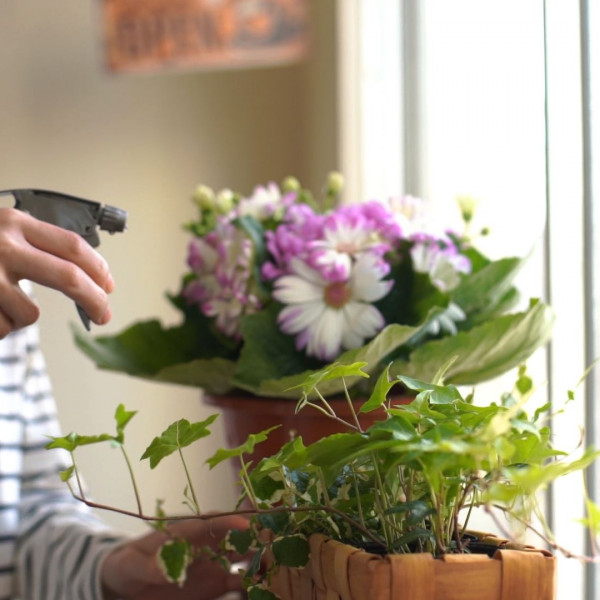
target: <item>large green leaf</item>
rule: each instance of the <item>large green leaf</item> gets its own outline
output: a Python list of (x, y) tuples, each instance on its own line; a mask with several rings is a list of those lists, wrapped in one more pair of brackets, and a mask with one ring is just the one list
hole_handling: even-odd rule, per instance
[[(365, 346), (344, 352), (329, 368), (333, 368), (333, 364), (348, 364), (360, 362), (367, 363), (363, 370), (369, 374), (377, 369), (380, 362), (391, 352), (408, 342), (417, 332), (419, 328), (393, 324), (386, 327)], [(280, 378), (267, 378), (252, 386), (240, 381), (236, 376), (235, 383), (258, 395), (274, 397), (284, 397), (295, 399), (299, 397), (297, 387), (303, 384), (307, 378), (321, 370), (316, 369), (312, 370), (306, 370), (297, 374)], [(342, 379), (322, 381), (318, 387), (321, 395), (328, 396), (340, 393), (345, 389)], [(360, 381), (362, 377), (349, 377), (344, 379), (348, 388), (350, 388)]]
[(234, 362), (225, 358), (194, 358), (196, 339), (190, 339), (192, 330), (184, 327), (165, 329), (156, 319), (137, 323), (116, 336), (93, 337), (86, 333), (80, 327), (72, 326), (76, 345), (102, 369), (124, 372), (134, 376), (156, 381), (199, 387), (209, 393), (222, 394), (234, 388), (231, 382), (235, 366)]
[(494, 309), (499, 306), (504, 307), (507, 295), (512, 296), (511, 290), (514, 279), (524, 261), (519, 258), (506, 258), (488, 264), (475, 273), (463, 278), (459, 286), (451, 294), (453, 301), (457, 304), (468, 314), (480, 311), (484, 311), (491, 314)]
[(524, 312), (500, 316), (468, 331), (460, 332), (456, 335), (426, 343), (411, 353), (408, 361), (398, 360), (393, 363), (390, 372), (393, 376), (404, 375), (424, 381), (430, 381), (451, 356), (457, 356), (457, 360), (449, 367), (445, 378), (446, 382), (461, 385), (469, 385), (488, 380), (500, 375), (524, 362), (532, 353), (550, 339), (553, 317), (551, 309), (542, 302), (533, 300), (528, 311)]
[(274, 304), (258, 313), (243, 318), (242, 333), (244, 343), (237, 366), (234, 383), (239, 387), (258, 394), (263, 381), (289, 376), (323, 366), (323, 362), (308, 357), (296, 349), (294, 337), (281, 332), (277, 324), (277, 316), (282, 307)]
[(150, 379), (162, 382), (179, 384), (201, 388), (209, 394), (224, 394), (234, 389), (233, 378), (235, 367), (235, 362), (227, 359), (219, 358), (212, 359), (199, 359), (184, 363), (169, 366), (156, 372)]

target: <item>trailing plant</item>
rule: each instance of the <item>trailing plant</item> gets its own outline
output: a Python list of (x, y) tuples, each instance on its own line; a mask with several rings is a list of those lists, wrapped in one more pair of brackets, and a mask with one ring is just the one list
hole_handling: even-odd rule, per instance
[[(253, 465), (245, 458), (269, 435), (269, 430), (257, 433), (236, 449), (219, 449), (205, 461), (211, 469), (233, 457), (241, 461), (240, 480), (242, 492), (235, 512), (251, 515), (251, 527), (246, 531), (231, 531), (223, 550), (254, 551), (245, 579), (250, 599), (274, 598), (267, 585), (272, 570), (281, 565), (302, 567), (309, 558), (308, 538), (313, 532), (378, 553), (428, 552), (436, 555), (477, 551), (477, 544), (468, 533), (470, 515), (475, 508), (502, 513), (529, 526), (535, 516), (543, 525), (544, 521), (537, 494), (555, 479), (586, 468), (600, 453), (588, 448), (575, 457), (553, 446), (548, 421), (552, 410), (548, 404), (532, 410), (526, 405), (534, 390), (524, 366), (520, 368), (514, 389), (495, 402), (483, 405), (475, 402), (474, 392), (465, 395), (453, 385), (444, 383), (444, 375), (452, 364), (450, 360), (430, 383), (403, 376), (392, 377), (388, 368), (380, 375), (369, 398), (346, 424), (348, 432), (331, 435), (306, 447), (300, 437), (288, 442), (277, 453)], [(187, 482), (184, 495), (191, 514), (168, 518), (214, 518), (200, 510), (182, 451), (196, 440), (208, 435), (216, 415), (194, 424), (179, 419), (151, 442), (143, 456), (153, 469), (169, 454), (180, 453)], [(318, 410), (338, 419), (319, 388), (331, 380), (368, 377), (364, 363), (331, 366), (311, 375), (295, 391), (301, 396), (296, 410)], [(105, 441), (124, 446), (124, 428), (134, 414), (120, 406), (116, 412), (117, 433), (94, 436), (71, 435), (54, 439), (47, 447), (68, 449), (73, 458), (73, 466), (62, 475), (77, 498), (93, 506), (115, 509), (90, 502), (80, 484), (74, 451), (81, 445)], [(160, 555), (164, 568), (173, 581), (183, 581), (185, 568), (195, 554), (185, 540), (170, 540)], [(387, 397), (395, 385), (402, 385), (417, 394), (411, 404), (395, 405)], [(599, 508), (590, 502), (587, 522), (594, 537), (600, 534)], [(365, 430), (360, 423), (363, 414), (382, 408), (386, 416)], [(145, 515), (138, 500), (138, 512), (119, 511), (159, 524), (168, 519), (165, 515)], [(266, 553), (273, 558), (268, 571), (261, 571), (261, 559)], [(554, 545), (549, 532), (540, 532), (548, 544)]]

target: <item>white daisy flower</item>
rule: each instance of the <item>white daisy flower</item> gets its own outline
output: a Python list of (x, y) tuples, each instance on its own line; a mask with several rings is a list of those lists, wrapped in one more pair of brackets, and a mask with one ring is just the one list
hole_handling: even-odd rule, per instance
[(298, 349), (306, 348), (306, 353), (323, 360), (334, 360), (341, 348), (350, 349), (361, 346), (365, 340), (374, 336), (386, 324), (383, 316), (372, 304), (386, 295), (393, 285), (393, 281), (382, 281), (386, 271), (379, 256), (365, 253), (357, 257), (346, 281), (330, 281), (299, 259), (292, 259), (291, 266), (293, 274), (283, 276), (276, 281), (273, 296), (280, 302), (288, 305), (279, 313), (278, 322), (284, 333), (295, 335)]

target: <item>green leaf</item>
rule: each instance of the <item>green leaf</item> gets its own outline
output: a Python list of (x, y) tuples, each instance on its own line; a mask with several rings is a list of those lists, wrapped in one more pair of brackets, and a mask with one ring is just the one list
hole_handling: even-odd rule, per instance
[(52, 441), (46, 445), (46, 449), (53, 449), (57, 448), (64, 449), (72, 453), (77, 447), (85, 445), (100, 443), (106, 441), (114, 441), (114, 437), (108, 434), (104, 434), (93, 436), (82, 436), (74, 432), (70, 432), (67, 436), (59, 437), (49, 437)]
[(115, 415), (117, 434), (115, 441), (122, 444), (124, 440), (124, 429), (129, 422), (138, 411), (127, 411), (123, 404), (119, 404), (116, 410)]
[(403, 413), (397, 413), (383, 421), (379, 421), (375, 423), (369, 428), (368, 433), (371, 434), (378, 431), (382, 431), (390, 433), (393, 435), (394, 439), (407, 441), (413, 439), (418, 436), (416, 429)]
[[(410, 377), (398, 376), (398, 380), (402, 382), (407, 388), (419, 392), (419, 398), (425, 398), (433, 405), (451, 404), (463, 400), (461, 394), (455, 386), (451, 385), (436, 385), (414, 379)], [(449, 364), (444, 368), (449, 368)], [(453, 360), (450, 364), (453, 364)]]
[(153, 440), (144, 453), (141, 459), (149, 459), (152, 470), (160, 463), (162, 459), (202, 438), (211, 434), (208, 428), (215, 420), (219, 414), (213, 414), (203, 421), (191, 423), (185, 419), (181, 419), (172, 424), (159, 436)]
[(487, 318), (491, 316), (495, 308), (502, 304), (507, 295), (510, 291), (514, 280), (525, 260), (514, 257), (512, 258), (505, 258), (488, 264), (479, 270), (462, 279), (461, 283), (451, 294), (452, 300), (462, 308), (467, 314), (479, 311), (485, 311)]
[(278, 563), (290, 567), (304, 567), (308, 561), (310, 553), (310, 546), (305, 536), (301, 534), (295, 534), (282, 537), (274, 538), (272, 545), (273, 555)]
[(137, 323), (115, 336), (106, 336), (92, 337), (77, 326), (72, 326), (73, 333), (76, 345), (102, 369), (112, 370), (151, 380), (200, 387), (209, 393), (221, 394), (233, 389), (231, 381), (236, 364), (225, 355), (227, 349), (223, 349), (223, 356), (211, 356), (215, 349), (223, 346), (212, 331), (208, 319), (198, 316), (188, 318), (186, 323), (174, 328), (166, 329), (156, 320), (145, 321)]
[(186, 580), (187, 568), (193, 561), (193, 550), (189, 540), (178, 539), (176, 540), (170, 540), (164, 543), (161, 547), (158, 554), (158, 565), (168, 581), (175, 583), (182, 587)]
[(60, 477), (62, 482), (67, 482), (72, 476), (75, 468), (74, 465), (72, 465), (66, 469), (59, 472)]
[(323, 369), (310, 373), (302, 383), (289, 388), (290, 390), (301, 389), (304, 396), (310, 396), (316, 388), (320, 388), (322, 382), (352, 377), (360, 377), (367, 378), (370, 376), (362, 370), (368, 364), (364, 362), (357, 362), (350, 364), (341, 364), (336, 362)]
[[(391, 324), (386, 327), (365, 346), (342, 353), (333, 364), (350, 364), (362, 362), (366, 364), (364, 372), (369, 374), (379, 370), (379, 364), (391, 352), (407, 343), (418, 330), (418, 328), (395, 324)], [(298, 369), (294, 375), (280, 377), (276, 369), (273, 369), (265, 379), (250, 385), (236, 376), (235, 383), (253, 393), (266, 396), (298, 399), (298, 392), (293, 389), (302, 384), (307, 377), (320, 370), (315, 368), (314, 370)], [(318, 389), (323, 396), (330, 396), (344, 392), (344, 384), (340, 378), (321, 382)], [(350, 389), (360, 381), (362, 377), (349, 377), (346, 381), (347, 388)], [(300, 354), (295, 348), (292, 336), (285, 336), (292, 340), (292, 348), (296, 355)], [(263, 346), (255, 347), (255, 353), (264, 351)], [(264, 340), (262, 344), (267, 344), (268, 340)], [(328, 365), (325, 369), (332, 366)]]
[(220, 449), (211, 457), (204, 461), (209, 464), (210, 470), (220, 463), (231, 458), (253, 453), (256, 445), (266, 440), (270, 432), (279, 427), (280, 426), (275, 426), (254, 434), (250, 434), (245, 442), (241, 445), (235, 448), (229, 449)]
[(369, 399), (361, 407), (359, 411), (361, 413), (367, 413), (379, 409), (387, 400), (387, 395), (394, 385), (398, 384), (398, 380), (394, 380), (390, 381), (390, 373), (389, 375), (390, 365), (388, 365), (380, 375), (377, 380), (374, 388)]
[(227, 551), (233, 551), (240, 555), (246, 555), (254, 543), (254, 538), (251, 529), (244, 530), (232, 529), (227, 534), (224, 541), (224, 549)]
[(280, 597), (275, 594), (267, 589), (261, 584), (248, 587), (247, 594), (248, 600), (281, 600)]
[(450, 366), (446, 375), (446, 381), (459, 385), (469, 385), (488, 380), (500, 375), (524, 362), (534, 351), (550, 340), (553, 318), (551, 309), (543, 303), (534, 300), (527, 311), (498, 317), (468, 331), (461, 331), (456, 335), (424, 343), (421, 347), (412, 352), (407, 361), (401, 360), (394, 361), (390, 371), (392, 375), (405, 375), (419, 380), (430, 381), (450, 356), (458, 356), (457, 361)]
[(585, 499), (586, 513), (586, 517), (579, 520), (596, 538), (600, 533), (600, 507), (592, 500), (587, 495)]

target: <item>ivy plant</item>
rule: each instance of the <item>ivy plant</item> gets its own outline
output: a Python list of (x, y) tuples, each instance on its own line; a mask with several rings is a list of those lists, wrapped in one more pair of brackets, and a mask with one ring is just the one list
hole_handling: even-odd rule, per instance
[[(258, 432), (237, 448), (219, 449), (205, 461), (210, 469), (233, 457), (240, 462), (242, 491), (236, 511), (252, 515), (250, 530), (230, 532), (223, 545), (224, 554), (232, 549), (241, 554), (255, 551), (244, 575), (250, 600), (274, 599), (267, 586), (271, 571), (281, 565), (303, 567), (309, 559), (308, 536), (318, 532), (345, 543), (380, 553), (428, 552), (436, 555), (471, 552), (476, 548), (468, 531), (470, 515), (476, 507), (503, 512), (526, 524), (542, 516), (537, 494), (554, 480), (575, 471), (582, 471), (598, 457), (600, 452), (585, 448), (574, 457), (554, 447), (549, 426), (550, 404), (529, 411), (528, 402), (534, 390), (524, 366), (520, 368), (514, 388), (494, 402), (480, 403), (473, 392), (466, 394), (453, 385), (444, 383), (445, 374), (453, 368), (453, 359), (442, 366), (431, 382), (393, 374), (388, 366), (374, 384), (372, 394), (346, 424), (348, 431), (331, 435), (307, 446), (299, 436), (282, 446), (277, 453), (252, 464), (246, 459), (271, 431)], [(352, 408), (350, 395), (342, 380), (369, 377), (364, 362), (334, 365), (313, 374), (296, 387), (299, 410), (319, 410), (338, 420), (319, 387), (339, 378)], [(183, 449), (209, 433), (216, 414), (201, 422), (176, 421), (150, 443), (142, 458), (149, 459), (153, 469), (168, 455), (178, 453), (183, 460)], [(64, 448), (74, 457), (78, 446), (108, 441), (124, 447), (124, 428), (134, 414), (120, 405), (116, 413), (117, 433), (85, 436), (75, 434), (53, 439), (48, 448)], [(170, 580), (181, 583), (195, 552), (184, 540), (169, 539), (160, 554), (160, 563)], [(187, 484), (183, 493), (192, 514), (180, 516), (144, 515), (138, 502), (139, 513), (126, 513), (159, 524), (174, 518), (212, 518), (218, 515), (201, 512), (191, 478), (183, 462)], [(415, 392), (411, 404), (396, 405), (387, 398), (396, 384)], [(588, 513), (585, 522), (594, 536), (600, 535), (600, 509), (588, 498)], [(365, 429), (361, 423), (362, 414), (383, 409), (386, 417)], [(261, 559), (266, 551), (274, 558), (268, 571), (261, 570)], [(86, 498), (80, 485), (72, 491), (81, 501), (98, 506)], [(63, 479), (79, 478), (76, 460)], [(550, 544), (552, 536), (542, 533)]]

